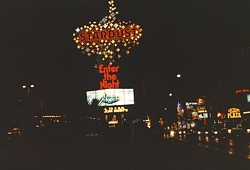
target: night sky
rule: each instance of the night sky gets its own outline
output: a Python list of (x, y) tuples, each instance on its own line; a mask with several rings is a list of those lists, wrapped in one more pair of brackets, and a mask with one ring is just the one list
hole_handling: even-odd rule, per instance
[[(143, 28), (143, 35), (139, 41), (140, 45), (132, 49), (130, 56), (125, 57), (118, 61), (122, 69), (119, 78), (123, 87), (134, 86), (138, 89), (142, 89), (143, 79), (147, 94), (152, 104), (160, 102), (164, 104), (169, 92), (173, 93), (175, 97), (184, 100), (194, 101), (197, 96), (206, 95), (214, 105), (223, 105), (228, 102), (235, 89), (249, 88), (250, 78), (249, 70), (250, 60), (250, 14), (249, 10), (250, 4), (248, 0), (215, 0), (116, 0), (115, 4), (120, 13), (116, 19), (128, 21), (138, 24)], [(98, 83), (97, 74), (94, 68), (95, 59), (82, 54), (76, 47), (72, 34), (76, 28), (85, 25), (90, 21), (100, 21), (108, 12), (107, 0), (45, 0), (41, 1), (25, 0), (12, 1), (8, 0), (0, 0), (0, 7), (0, 90), (1, 114), (17, 112), (20, 100), (24, 98), (26, 91), (20, 87), (24, 84), (35, 84), (35, 88), (30, 90), (30, 95), (37, 101), (43, 99), (52, 112), (70, 112), (80, 107), (85, 100), (84, 91), (92, 88), (98, 90)], [(183, 74), (180, 79), (175, 78), (177, 73)]]

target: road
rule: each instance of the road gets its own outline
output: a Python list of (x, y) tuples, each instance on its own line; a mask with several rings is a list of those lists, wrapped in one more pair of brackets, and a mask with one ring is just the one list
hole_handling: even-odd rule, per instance
[[(235, 156), (235, 154), (230, 155), (224, 152), (216, 151), (216, 149), (210, 149), (210, 143), (206, 146), (206, 141), (202, 138), (188, 142), (188, 138), (179, 138), (164, 139), (150, 136), (132, 141), (123, 139), (121, 134), (119, 135), (114, 133), (106, 138), (104, 137), (93, 137), (62, 140), (62, 138), (54, 138), (53, 140), (21, 142), (16, 142), (0, 143), (0, 169), (7, 170), (65, 170), (100, 169), (105, 170), (120, 169), (118, 170), (158, 169), (162, 170), (169, 169), (198, 169), (202, 170), (231, 169), (250, 169), (250, 160), (241, 157)], [(211, 146), (217, 146), (212, 141), (210, 138)], [(233, 152), (236, 153), (236, 151), (233, 147)], [(223, 142), (218, 142), (224, 146)]]
[(202, 134), (204, 135), (187, 134), (183, 134), (179, 135), (180, 134), (176, 135), (176, 138), (180, 141), (188, 142), (201, 147), (216, 151), (222, 152), (231, 155), (235, 155), (235, 156), (248, 159), (250, 162), (250, 135), (247, 135), (249, 134), (239, 136), (233, 135), (208, 135)]

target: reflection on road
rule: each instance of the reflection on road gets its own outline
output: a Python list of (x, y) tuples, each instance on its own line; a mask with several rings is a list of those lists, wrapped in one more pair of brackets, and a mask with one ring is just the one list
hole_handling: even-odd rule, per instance
[(213, 150), (216, 150), (225, 152), (230, 155), (235, 155), (237, 156), (246, 158), (250, 160), (250, 136), (226, 136), (212, 135), (208, 135), (202, 134), (204, 135), (190, 134), (192, 135), (186, 134), (176, 134), (175, 138), (176, 138), (181, 141), (188, 142), (192, 143), (198, 146), (206, 148)]

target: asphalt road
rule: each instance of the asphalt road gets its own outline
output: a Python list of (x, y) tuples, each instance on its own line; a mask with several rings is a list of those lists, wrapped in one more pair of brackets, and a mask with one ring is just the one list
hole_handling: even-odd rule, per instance
[(165, 169), (199, 169), (204, 170), (229, 169), (236, 169), (245, 170), (250, 169), (250, 160), (227, 154), (223, 152), (212, 150), (185, 142), (174, 139), (165, 139), (153, 138), (145, 140), (146, 138), (138, 139), (135, 141), (116, 140), (119, 138), (109, 136), (109, 138), (98, 137), (86, 138), (75, 140), (61, 140), (29, 142), (1, 143), (0, 148), (0, 169), (5, 170), (80, 170), (84, 169), (91, 170), (100, 169), (105, 170), (120, 169), (118, 170), (159, 169), (167, 170)]
[(250, 162), (250, 135), (248, 134), (236, 136), (237, 135), (189, 135), (183, 134), (181, 135), (176, 135), (176, 138), (181, 141), (185, 142), (189, 142), (195, 145), (206, 148), (210, 150), (213, 150), (223, 152), (226, 154), (233, 155), (244, 158), (248, 159)]

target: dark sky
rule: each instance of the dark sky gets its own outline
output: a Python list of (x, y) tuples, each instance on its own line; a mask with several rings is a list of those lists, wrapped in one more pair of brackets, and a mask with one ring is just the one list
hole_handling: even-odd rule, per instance
[[(131, 82), (135, 87), (140, 87), (144, 78), (147, 93), (155, 102), (164, 101), (169, 91), (186, 100), (195, 100), (196, 96), (204, 95), (208, 96), (212, 102), (222, 104), (237, 88), (249, 88), (250, 78), (249, 70), (250, 60), (250, 14), (249, 10), (250, 4), (248, 0), (163, 0), (116, 0), (116, 5), (120, 13), (117, 18), (121, 20), (130, 21), (140, 25), (144, 30), (139, 46), (132, 49), (130, 56), (120, 61), (123, 67), (121, 80), (125, 86)], [(0, 74), (1, 104), (4, 112), (14, 108), (17, 101), (25, 95), (21, 85), (34, 83), (36, 87), (30, 90), (37, 100), (41, 98), (47, 101), (53, 110), (69, 110), (76, 107), (84, 101), (83, 92), (96, 82), (95, 71), (93, 67), (94, 58), (89, 58), (76, 49), (72, 36), (74, 29), (80, 26), (87, 25), (89, 21), (100, 21), (108, 12), (107, 0), (45, 0), (41, 1), (25, 0), (12, 1), (8, 0), (0, 0)], [(175, 77), (180, 71), (182, 75), (181, 80)]]

